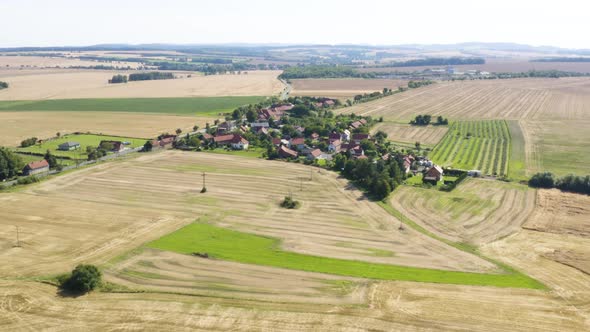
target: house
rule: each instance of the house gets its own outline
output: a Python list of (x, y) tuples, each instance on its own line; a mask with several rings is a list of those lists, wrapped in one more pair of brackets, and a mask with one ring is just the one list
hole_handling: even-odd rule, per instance
[(321, 150), (319, 149), (313, 149), (315, 150), (311, 150), (307, 155), (307, 158), (311, 160), (322, 159), (323, 154)]
[(234, 137), (231, 141), (230, 143), (232, 148), (236, 150), (241, 150), (248, 149), (249, 145), (249, 141), (240, 135), (234, 135)]
[(229, 134), (225, 135), (219, 135), (214, 137), (213, 140), (213, 141), (219, 145), (223, 146), (225, 145), (229, 145), (230, 143), (234, 138), (234, 134)]
[(291, 138), (289, 142), (289, 148), (294, 149), (292, 148), (303, 149), (305, 146), (305, 139), (303, 138)]
[(124, 149), (124, 145), (123, 142), (119, 141), (104, 140), (100, 142), (99, 147), (103, 147), (103, 145), (112, 145), (112, 149), (109, 151), (115, 152), (119, 152), (123, 150)]
[(280, 146), (282, 142), (283, 141), (279, 138), (272, 138), (272, 144), (275, 146)]
[(277, 121), (279, 120), (286, 114), (284, 113), (290, 110), (295, 106), (292, 104), (286, 104), (284, 105), (274, 106), (270, 108), (265, 108), (258, 111), (259, 115), (259, 119), (265, 120), (267, 121), (271, 119)]
[(340, 140), (342, 139), (342, 135), (339, 133), (330, 133), (328, 138), (330, 142), (334, 141), (335, 140)]
[(236, 129), (236, 127), (235, 122), (231, 121), (225, 121), (217, 126), (217, 135), (225, 133), (230, 132)]
[(257, 131), (258, 134), (268, 135), (269, 133), (269, 132), (268, 128), (264, 127), (259, 127), (259, 129)]
[(265, 121), (266, 122), (252, 122), (250, 125), (252, 129), (254, 132), (258, 132), (261, 128), (269, 128), (269, 123)]
[(324, 101), (324, 106), (329, 107), (334, 106), (335, 104), (334, 100), (329, 99)]
[(351, 123), (350, 128), (353, 129), (357, 129), (361, 127), (362, 125), (363, 124), (359, 121), (355, 121)]
[(403, 165), (405, 173), (409, 173), (411, 167), (414, 161), (415, 160), (413, 156), (409, 155), (407, 155), (403, 157)]
[(203, 133), (202, 136), (203, 140), (204, 140), (208, 141), (213, 139), (214, 137), (214, 136), (208, 133)]
[(23, 174), (27, 176), (43, 173), (45, 173), (49, 172), (49, 163), (44, 159), (40, 161), (35, 161), (30, 163), (25, 166), (23, 170)]
[(423, 178), (424, 181), (438, 182), (443, 180), (443, 171), (441, 167), (437, 165), (434, 165), (426, 172)]
[(159, 140), (153, 140), (151, 141), (152, 147), (152, 149), (161, 148), (171, 148), (174, 142), (174, 137), (166, 137), (168, 138), (163, 138)]
[(342, 142), (338, 139), (339, 140), (334, 140), (329, 143), (328, 147), (328, 151), (333, 153), (337, 153), (341, 151)]
[(278, 149), (278, 153), (281, 158), (296, 158), (298, 157), (298, 153), (284, 146), (282, 146)]
[(340, 136), (342, 136), (342, 140), (345, 141), (350, 141), (351, 136), (351, 132), (347, 129), (346, 129), (342, 132), (344, 133)]
[(78, 149), (80, 148), (80, 144), (76, 142), (66, 142), (64, 143), (63, 143), (58, 146), (58, 150), (63, 151), (69, 151), (73, 150)]
[(348, 151), (350, 151), (352, 157), (357, 159), (360, 157), (365, 155), (364, 150), (358, 145), (355, 146), (348, 149)]
[(370, 140), (371, 138), (369, 134), (357, 133), (356, 133), (352, 135), (352, 141), (356, 144), (360, 144), (362, 140), (366, 140), (364, 139)]
[(317, 141), (320, 137), (320, 135), (318, 133), (314, 132), (310, 135), (310, 136), (312, 140)]

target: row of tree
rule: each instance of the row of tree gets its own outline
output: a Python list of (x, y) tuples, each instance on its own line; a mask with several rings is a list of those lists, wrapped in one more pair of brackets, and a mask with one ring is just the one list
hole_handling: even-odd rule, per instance
[(127, 75), (126, 75), (116, 74), (118, 75), (114, 75), (108, 82), (110, 84), (128, 83), (128, 79)]
[(23, 147), (23, 148), (32, 146), (36, 144), (38, 140), (39, 139), (35, 137), (31, 137), (31, 138), (26, 139), (22, 141), (21, 142), (20, 146)]
[(587, 194), (590, 194), (590, 175), (584, 176), (578, 176), (570, 174), (560, 178), (549, 172), (542, 173), (538, 173), (532, 176), (528, 183), (530, 186), (540, 188), (557, 188), (564, 191)]
[(155, 80), (174, 79), (175, 77), (173, 73), (165, 72), (148, 72), (146, 73), (134, 73), (129, 75), (129, 81), (138, 81), (151, 80)]
[(428, 66), (445, 66), (464, 65), (485, 64), (485, 59), (477, 57), (451, 57), (447, 58), (435, 57), (431, 57), (433, 58), (418, 59), (396, 62), (389, 64), (380, 66), (383, 67), (405, 67)]
[[(412, 120), (410, 122), (411, 125), (415, 125), (426, 126), (430, 124), (432, 120), (432, 116), (427, 114), (425, 115), (418, 115)], [(448, 119), (441, 116), (438, 116), (435, 123), (432, 124), (434, 125), (448, 125)]]
[(377, 76), (373, 73), (363, 73), (358, 71), (351, 67), (327, 65), (308, 65), (306, 66), (287, 67), (279, 77), (285, 79), (319, 78), (346, 78), (350, 77), (355, 78), (374, 78)]

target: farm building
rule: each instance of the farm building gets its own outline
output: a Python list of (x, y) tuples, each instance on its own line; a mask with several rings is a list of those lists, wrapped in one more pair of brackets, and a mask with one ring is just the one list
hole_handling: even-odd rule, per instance
[(28, 176), (37, 174), (49, 172), (49, 164), (46, 160), (42, 160), (40, 161), (35, 161), (30, 163), (25, 166), (23, 170), (23, 174)]
[(237, 150), (241, 150), (248, 149), (249, 145), (249, 141), (240, 135), (234, 135), (234, 137), (230, 143), (232, 148)]
[(153, 148), (171, 148), (174, 142), (174, 137), (166, 137), (168, 138), (163, 138), (160, 140), (154, 140), (151, 142)]
[(67, 142), (63, 143), (58, 146), (58, 150), (63, 151), (68, 151), (75, 150), (80, 148), (80, 144), (76, 142)]
[(291, 138), (289, 142), (289, 146), (291, 149), (295, 148), (299, 149), (303, 149), (305, 146), (305, 139), (303, 138)]
[(356, 144), (360, 144), (361, 141), (367, 139), (367, 140), (371, 139), (370, 135), (368, 134), (360, 133), (356, 133), (352, 135), (352, 142), (353, 140)]
[(290, 149), (284, 146), (282, 146), (278, 149), (278, 153), (281, 158), (297, 158), (298, 154), (297, 152)]
[(426, 172), (423, 178), (424, 181), (438, 182), (443, 180), (443, 171), (441, 167), (437, 165), (434, 165)]
[(100, 142), (99, 147), (107, 146), (112, 145), (112, 149), (110, 149), (110, 151), (115, 152), (119, 152), (123, 150), (124, 149), (124, 145), (123, 142), (119, 141), (104, 140)]
[(330, 140), (330, 144), (328, 146), (328, 151), (331, 152), (336, 153), (340, 152), (342, 143), (339, 139), (335, 139), (337, 140)]

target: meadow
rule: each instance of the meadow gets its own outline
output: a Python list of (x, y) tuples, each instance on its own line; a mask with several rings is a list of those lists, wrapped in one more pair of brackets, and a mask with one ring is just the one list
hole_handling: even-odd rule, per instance
[(229, 97), (206, 97), (184, 98), (115, 98), (93, 99), (66, 99), (44, 100), (0, 101), (0, 113), (6, 111), (61, 111), (84, 112), (88, 111), (97, 112), (118, 112), (141, 113), (155, 113), (177, 115), (213, 116), (232, 111), (239, 106), (258, 102), (264, 99), (264, 97), (249, 96), (245, 97)]
[[(135, 148), (143, 146), (147, 140), (146, 138), (135, 138), (114, 136), (87, 134), (69, 135), (65, 135), (55, 139), (43, 141), (42, 143), (23, 148), (17, 148), (16, 152), (23, 152), (44, 155), (48, 149), (54, 155), (60, 157), (69, 157), (72, 159), (86, 159), (87, 157), (86, 147), (98, 147), (101, 141), (106, 140), (129, 142), (130, 144), (125, 146), (128, 148)], [(76, 142), (80, 144), (80, 148), (72, 151), (62, 151), (58, 150), (58, 146), (66, 142)]]
[(490, 121), (473, 121), (453, 122), (444, 138), (434, 149), (430, 156), (433, 161), (442, 166), (468, 170), (471, 169), (480, 169), (484, 174), (497, 175), (506, 175), (508, 171), (508, 160), (510, 156), (510, 135), (508, 127), (505, 121), (499, 120), (494, 120)]
[(174, 251), (185, 254), (200, 253), (207, 253), (213, 258), (234, 261), (249, 264), (254, 264), (299, 270), (373, 279), (400, 280), (441, 283), (542, 289), (542, 285), (534, 280), (518, 273), (494, 274), (481, 274), (425, 269), (338, 259), (287, 252), (280, 249), (280, 242), (276, 239), (248, 234), (227, 229), (204, 223), (194, 223), (147, 245), (157, 249)]

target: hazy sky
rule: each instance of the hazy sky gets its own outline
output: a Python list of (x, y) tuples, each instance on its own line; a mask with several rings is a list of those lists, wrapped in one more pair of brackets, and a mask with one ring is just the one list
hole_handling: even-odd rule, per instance
[(514, 42), (535, 45), (548, 45), (576, 48), (590, 48), (590, 0), (493, 0), (489, 1), (431, 0), (380, 1), (376, 0), (351, 1), (341, 0), (299, 0), (283, 1), (261, 0), (194, 0), (104, 0), (98, 1), (66, 0), (0, 0), (0, 20), (1, 24), (0, 47), (35, 46), (89, 45), (103, 43), (326, 43), (404, 44), (409, 43), (450, 43), (474, 41), (493, 42)]

